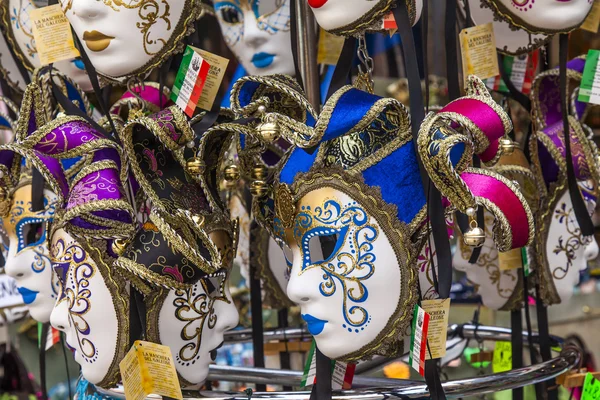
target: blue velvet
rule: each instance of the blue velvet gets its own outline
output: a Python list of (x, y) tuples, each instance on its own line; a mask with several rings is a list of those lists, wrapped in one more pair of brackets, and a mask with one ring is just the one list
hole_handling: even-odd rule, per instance
[(0, 126), (8, 128), (12, 125), (6, 119), (0, 116)]
[(320, 96), (321, 104), (325, 103), (327, 99), (327, 96), (332, 80), (336, 67), (337, 66), (327, 66), (325, 73), (322, 78), (320, 88)]
[(87, 112), (82, 98), (81, 95), (77, 89), (67, 81), (65, 79), (65, 85), (67, 89), (67, 93), (69, 100), (73, 101), (77, 100), (80, 110), (84, 112)]
[(280, 174), (280, 182), (292, 185), (294, 178), (299, 172), (308, 172), (315, 161), (318, 151), (317, 149), (311, 154), (310, 154), (302, 149), (296, 148), (293, 151)]
[(61, 163), (64, 170), (67, 171), (79, 161), (81, 160), (81, 157), (74, 157), (76, 158), (65, 159), (61, 160)]
[(238, 66), (232, 77), (228, 88), (221, 103), (221, 107), (225, 108), (229, 108), (231, 106), (230, 97), (232, 88), (236, 81), (248, 74), (241, 64), (238, 64)]
[(246, 82), (242, 87), (238, 96), (240, 104), (243, 107), (249, 104), (252, 100), (254, 94), (257, 89), (260, 85), (259, 83), (253, 82)]
[(331, 120), (326, 130), (322, 141), (328, 141), (334, 139), (343, 135), (350, 131), (363, 117), (367, 112), (380, 97), (356, 89), (352, 89), (348, 91), (339, 99), (332, 115)]
[(450, 152), (450, 159), (452, 163), (453, 166), (456, 166), (464, 153), (465, 146), (464, 143), (459, 143), (452, 148)]
[(399, 220), (409, 224), (426, 203), (425, 193), (424, 193), (421, 180), (415, 151), (412, 140), (401, 147), (377, 164), (367, 169), (362, 173), (366, 184), (370, 186), (379, 187), (384, 201), (396, 205), (398, 211), (397, 215)]

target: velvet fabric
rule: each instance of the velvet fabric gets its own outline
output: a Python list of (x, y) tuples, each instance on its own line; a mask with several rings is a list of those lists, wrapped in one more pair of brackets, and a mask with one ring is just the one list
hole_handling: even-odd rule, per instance
[(461, 177), (475, 196), (486, 198), (495, 204), (507, 218), (510, 224), (512, 232), (512, 248), (520, 248), (527, 245), (529, 237), (529, 228), (527, 215), (520, 200), (511, 189), (502, 182), (491, 176), (468, 172), (464, 172)]
[(388, 203), (396, 205), (398, 219), (403, 222), (408, 224), (415, 218), (418, 213), (426, 204), (426, 199), (421, 180), (416, 154), (412, 141), (409, 141), (380, 162), (364, 171), (363, 176), (366, 184), (370, 186), (380, 188), (383, 200)]
[(382, 98), (357, 89), (350, 89), (339, 98), (329, 121), (322, 140), (324, 142), (337, 138), (350, 132), (374, 105), (374, 104)]

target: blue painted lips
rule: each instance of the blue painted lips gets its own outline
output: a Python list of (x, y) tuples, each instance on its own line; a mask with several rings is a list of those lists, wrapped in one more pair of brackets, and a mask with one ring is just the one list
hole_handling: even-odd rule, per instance
[(303, 314), (302, 317), (305, 321), (307, 324), (308, 329), (310, 333), (314, 336), (318, 335), (323, 331), (325, 324), (329, 321), (325, 321), (317, 318), (309, 314)]
[(38, 294), (38, 292), (30, 290), (26, 288), (21, 287), (17, 289), (19, 293), (20, 293), (23, 298), (24, 303), (28, 305), (34, 302)]
[(275, 55), (263, 52), (259, 53), (256, 53), (253, 57), (251, 61), (257, 69), (258, 68), (265, 68), (269, 66), (273, 63), (275, 56)]

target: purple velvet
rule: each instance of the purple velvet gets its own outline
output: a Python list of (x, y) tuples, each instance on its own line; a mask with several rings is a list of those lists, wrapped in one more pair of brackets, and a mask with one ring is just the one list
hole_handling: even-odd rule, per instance
[[(585, 153), (583, 151), (583, 146), (575, 132), (571, 126), (570, 140), (571, 142), (571, 151), (575, 175), (577, 180), (582, 181), (590, 179), (591, 177), (590, 167), (585, 157)], [(552, 126), (546, 127), (543, 131), (552, 141), (561, 153), (562, 157), (566, 159), (566, 155), (563, 128), (563, 124), (562, 121)]]
[(78, 147), (85, 143), (91, 142), (103, 138), (103, 135), (97, 131), (90, 125), (86, 122), (80, 121), (73, 121), (61, 125), (50, 132), (35, 145), (35, 149), (46, 154), (55, 155), (69, 151)]

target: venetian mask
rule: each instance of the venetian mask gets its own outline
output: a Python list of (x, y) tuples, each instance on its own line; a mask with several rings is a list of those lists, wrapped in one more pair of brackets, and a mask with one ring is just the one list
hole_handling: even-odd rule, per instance
[[(7, 216), (2, 218), (3, 227), (2, 236), (2, 242), (8, 251), (5, 267), (6, 274), (15, 279), (24, 302), (29, 308), (31, 314), (34, 319), (41, 322), (48, 322), (53, 307), (57, 297), (58, 283), (51, 267), (47, 239), (47, 232), (53, 220), (57, 198), (50, 190), (44, 190), (44, 208), (39, 211), (32, 211), (32, 193), (31, 178), (21, 182), (12, 195), (12, 205)], [(30, 233), (30, 229), (38, 229), (35, 234)]]
[[(416, 259), (429, 232), (425, 223), (425, 199), (407, 111), (400, 103), (392, 99), (382, 99), (348, 86), (335, 93), (324, 107), (324, 112), (318, 117), (294, 86), (283, 87), (286, 81), (273, 77), (258, 84), (250, 77), (239, 80), (232, 92), (232, 103), (243, 117), (255, 110), (263, 95), (274, 99), (256, 130), (239, 128), (241, 132), (247, 132), (245, 152), (254, 140), (269, 142), (274, 138), (263, 136), (265, 123), (277, 124), (283, 137), (298, 146), (283, 157), (280, 170), (272, 174), (256, 177), (257, 166), (253, 170), (251, 189), (254, 195), (253, 214), (282, 248), (290, 248), (286, 258), (291, 267), (287, 291), (288, 297), (300, 306), (302, 316), (322, 353), (331, 358), (353, 361), (375, 354), (391, 355), (403, 349), (401, 341), (410, 322), (417, 293)], [(452, 153), (458, 166), (473, 159), (463, 146), (454, 150), (446, 148), (441, 154)], [(506, 194), (518, 205), (520, 201), (510, 183), (501, 182)], [(479, 96), (480, 105), (490, 111), (494, 109), (487, 97)], [(506, 128), (498, 115), (496, 128), (502, 136)], [(497, 228), (498, 237), (510, 240), (503, 228)], [(530, 240), (530, 230), (527, 226), (524, 245)], [(525, 221), (531, 220), (521, 204)], [(469, 108), (478, 107), (468, 98)], [(509, 248), (524, 239), (516, 238)], [(362, 104), (360, 112), (354, 108), (357, 103)], [(303, 108), (304, 113), (293, 112)]]
[(538, 34), (533, 34), (521, 29), (515, 29), (510, 23), (503, 19), (497, 18), (492, 10), (481, 0), (461, 0), (459, 3), (462, 14), (466, 17), (466, 6), (468, 1), (470, 16), (476, 26), (487, 23), (493, 23), (497, 49), (502, 53), (512, 55), (519, 55), (529, 53), (534, 50), (543, 46), (551, 40), (552, 35)]
[[(31, 73), (37, 68), (41, 67), (40, 61), (32, 29), (32, 21), (29, 14), (37, 7), (33, 0), (7, 0), (2, 2), (0, 9), (1, 18), (7, 28), (7, 38), (14, 52), (18, 59), (17, 62), (21, 62), (25, 67)], [(55, 68), (78, 84), (83, 91), (91, 91), (92, 87), (89, 78), (82, 62), (79, 58), (71, 60), (65, 60), (54, 63)], [(17, 70), (12, 78), (17, 79), (21, 77)], [(11, 56), (12, 55), (3, 53), (2, 58)], [(21, 91), (25, 88), (21, 87)]]
[[(597, 201), (600, 178), (598, 163), (598, 149), (592, 140), (587, 137), (586, 128), (582, 121), (591, 107), (585, 103), (574, 101), (568, 119), (571, 154), (575, 178), (578, 184), (579, 191), (571, 194), (568, 188), (566, 149), (564, 129), (561, 112), (559, 74), (555, 68), (538, 75), (533, 85), (532, 96), (533, 111), (537, 121), (538, 131), (529, 143), (539, 181), (545, 184), (545, 193), (538, 224), (540, 232), (536, 241), (542, 298), (546, 304), (554, 304), (564, 302), (572, 296), (574, 287), (579, 281), (580, 271), (587, 268), (587, 261), (597, 256), (597, 244), (593, 237), (584, 237), (579, 226), (573, 207), (572, 195), (579, 195), (583, 197), (589, 214), (593, 215)], [(579, 57), (567, 63), (567, 76), (572, 84), (580, 81), (585, 62), (585, 58)]]
[(579, 27), (583, 22), (592, 8), (593, 0), (575, 0), (567, 1), (545, 0), (483, 0), (489, 8), (491, 8), (497, 16), (506, 21), (514, 27), (519, 28), (531, 33), (551, 34), (556, 33), (564, 33), (569, 32)]
[[(475, 287), (477, 292), (481, 297), (483, 305), (494, 310), (510, 310), (517, 305), (522, 305), (522, 293), (519, 289), (521, 271), (517, 269), (501, 269), (499, 261), (499, 252), (493, 240), (491, 228), (493, 224), (493, 217), (485, 211), (485, 232), (486, 238), (477, 261), (473, 265), (469, 262), (473, 249), (465, 244), (462, 235), (457, 230), (457, 249), (453, 259), (453, 265), (455, 269), (466, 273), (467, 278)], [(521, 249), (511, 251), (520, 256)]]
[(182, 386), (187, 387), (203, 383), (208, 373), (208, 367), (224, 339), (224, 333), (238, 324), (238, 313), (229, 292), (228, 281), (237, 242), (237, 224), (231, 221), (219, 196), (217, 173), (224, 152), (231, 142), (231, 137), (213, 129), (202, 137), (198, 159), (203, 161), (203, 171), (193, 173), (186, 168), (186, 163), (181, 157), (194, 134), (180, 109), (174, 106), (127, 126), (121, 136), (135, 176), (141, 187), (140, 196), (146, 196), (151, 205), (149, 215), (144, 216), (141, 228), (122, 249), (115, 266), (132, 276), (135, 287), (142, 293), (146, 311), (146, 339), (170, 347)]
[(50, 321), (53, 327), (65, 333), (65, 339), (68, 346), (73, 352), (74, 359), (81, 367), (82, 376), (93, 384), (103, 385), (109, 380), (113, 380), (115, 371), (128, 343), (127, 329), (129, 300), (124, 279), (103, 262), (96, 262), (92, 254), (97, 253), (100, 249), (89, 252), (76, 240), (63, 229), (59, 229), (53, 234), (51, 248), (54, 269), (60, 280), (60, 294), (52, 313)]
[[(395, 0), (306, 0), (311, 8), (319, 25), (325, 30), (335, 34), (345, 35), (360, 32), (367, 30), (382, 30), (382, 25), (383, 17), (390, 13), (395, 4)], [(413, 25), (417, 22), (420, 17), (423, 6), (422, 0), (406, 0), (406, 4), (408, 8), (409, 17)]]
[[(594, 237), (583, 237), (574, 212), (569, 192), (565, 191), (555, 205), (549, 226), (545, 250), (549, 271), (552, 277), (557, 294), (561, 302), (565, 302), (572, 297), (574, 287), (579, 283), (581, 271), (587, 269), (588, 261), (594, 259), (598, 256), (598, 245)], [(594, 214), (596, 203), (596, 198), (593, 193), (595, 189), (592, 181), (579, 184), (590, 214)]]
[[(457, 270), (465, 272), (468, 280), (474, 285), (484, 305), (490, 309), (511, 311), (521, 308), (523, 303), (522, 286), (522, 271), (518, 267), (522, 267), (522, 253), (523, 249), (519, 248), (505, 252), (499, 252), (494, 242), (492, 229), (494, 218), (488, 211), (484, 211), (484, 223), (485, 241), (482, 246), (476, 261), (472, 260), (473, 248), (465, 244), (463, 235), (459, 229), (454, 229), (457, 236), (457, 247), (453, 260), (453, 265)], [(535, 216), (539, 205), (540, 193), (544, 191), (537, 182), (524, 153), (519, 147), (507, 154), (503, 154), (498, 163), (490, 169), (516, 184), (531, 210)], [(528, 255), (533, 249), (525, 248)], [(534, 262), (529, 262), (530, 270)]]
[(161, 1), (143, 0), (128, 1), (118, 0), (60, 0), (61, 5), (75, 32), (84, 46), (91, 62), (102, 76), (116, 80), (130, 76), (144, 76), (173, 54), (182, 50), (184, 46), (183, 39), (189, 34), (194, 22), (205, 12), (200, 0), (165, 0)]
[(295, 70), (291, 43), (290, 20), (290, 0), (219, 0), (214, 2), (215, 13), (220, 24), (225, 42), (235, 55), (249, 75), (260, 75), (282, 74), (295, 75)]

